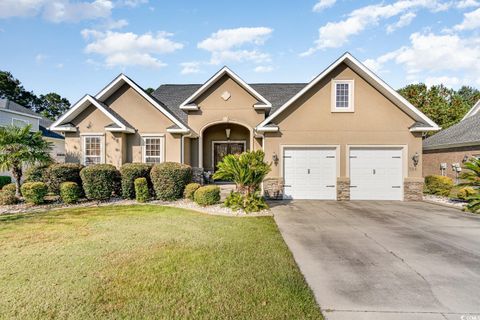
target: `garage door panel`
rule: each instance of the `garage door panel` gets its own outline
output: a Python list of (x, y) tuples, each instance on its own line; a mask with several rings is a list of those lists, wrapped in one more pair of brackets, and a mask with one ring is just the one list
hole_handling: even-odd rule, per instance
[(402, 161), (403, 152), (401, 148), (352, 148), (350, 151), (350, 181), (351, 185), (350, 196), (351, 200), (403, 200), (403, 159)]
[(336, 152), (335, 148), (286, 148), (284, 151), (284, 176), (285, 182), (284, 197), (288, 199), (336, 199)]

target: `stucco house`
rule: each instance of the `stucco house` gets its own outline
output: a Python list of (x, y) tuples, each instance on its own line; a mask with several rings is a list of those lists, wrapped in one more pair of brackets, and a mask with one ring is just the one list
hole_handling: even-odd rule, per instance
[(465, 162), (472, 157), (480, 157), (480, 99), (469, 111), (460, 122), (424, 140), (423, 145), (424, 160), (423, 163), (423, 172), (425, 176), (430, 175), (444, 175), (455, 178)]
[(263, 184), (264, 194), (272, 198), (301, 199), (376, 199), (413, 200), (422, 198), (422, 132), (439, 130), (437, 125), (402, 97), (349, 53), (345, 53), (308, 83), (273, 83), (249, 84), (225, 66), (203, 84), (187, 85), (161, 85), (151, 96), (124, 74), (120, 75), (94, 96), (86, 95), (52, 125), (51, 130), (65, 133), (67, 162), (94, 163), (109, 163), (119, 166), (128, 162), (150, 162), (175, 161), (192, 165), (197, 178), (205, 171), (214, 171), (217, 164), (225, 154), (241, 152), (245, 150), (264, 150), (267, 161), (272, 162), (272, 170)]

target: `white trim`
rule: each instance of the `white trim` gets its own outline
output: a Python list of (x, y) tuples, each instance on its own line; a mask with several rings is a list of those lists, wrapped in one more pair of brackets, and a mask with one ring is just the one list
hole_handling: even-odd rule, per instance
[(38, 116), (27, 113), (22, 112), (9, 109), (0, 109), (0, 111), (2, 111), (6, 112), (20, 115), (37, 119), (42, 119), (42, 117), (40, 116)]
[(272, 108), (271, 107), (271, 105), (258, 104), (254, 104), (254, 109), (259, 110), (263, 110)]
[(211, 163), (213, 167), (214, 171), (216, 169), (214, 166), (214, 146), (215, 144), (230, 143), (242, 143), (244, 146), (244, 152), (247, 151), (247, 147), (246, 140), (212, 140), (212, 154)]
[(147, 163), (146, 160), (146, 153), (145, 140), (150, 138), (152, 139), (156, 139), (156, 138), (160, 139), (160, 149), (161, 153), (160, 156), (160, 160), (159, 164), (165, 162), (165, 155), (166, 151), (165, 142), (165, 135), (163, 134), (153, 134), (147, 135), (149, 134), (143, 134), (145, 135), (141, 135), (142, 155), (142, 163)]
[(465, 120), (467, 118), (476, 114), (480, 111), (480, 100), (474, 104), (474, 105), (465, 115), (462, 119), (461, 121)]
[(29, 121), (22, 119), (12, 117), (11, 120), (12, 127), (13, 126), (15, 126), (14, 122), (13, 124), (14, 120), (17, 121), (23, 122), (25, 125), (26, 126), (30, 125), (31, 123)]
[(85, 133), (80, 133), (80, 136), (105, 136), (105, 133), (103, 132), (83, 132)]
[(86, 134), (82, 135), (82, 164), (86, 166), (86, 138), (91, 137), (96, 137), (100, 138), (100, 145), (101, 151), (100, 160), (100, 164), (104, 164), (105, 162), (105, 153), (106, 143), (105, 134), (101, 134), (89, 133), (91, 134)]
[(165, 137), (165, 133), (140, 133), (140, 135), (142, 138), (145, 137)]
[[(349, 80), (335, 79), (331, 81), (331, 112), (335, 113), (340, 112), (340, 113), (345, 112), (349, 113), (354, 112), (354, 80)], [(348, 107), (346, 108), (338, 108), (336, 105), (336, 101), (337, 85), (340, 84), (347, 84), (348, 86)]]
[(372, 72), (349, 53), (346, 53), (328, 67), (301, 90), (297, 94), (291, 98), (272, 114), (257, 126), (257, 130), (260, 130), (307, 92), (333, 70), (342, 63), (345, 63), (355, 71), (359, 73), (363, 78), (383, 94), (387, 96), (403, 110), (409, 115), (416, 120), (424, 122), (433, 127), (433, 130), (439, 130), (438, 125), (410, 103), (397, 92)]
[(181, 133), (179, 134), (185, 133), (185, 134), (190, 132), (190, 130), (188, 129), (174, 128), (170, 128), (172, 129), (167, 129), (167, 132), (172, 133)]
[(120, 132), (135, 133), (135, 130), (131, 128), (124, 128), (126, 129), (118, 128), (105, 128), (105, 131), (112, 132)]
[(412, 128), (411, 127), (410, 132), (418, 132), (433, 131), (437, 131), (441, 129), (441, 127), (434, 128), (430, 127), (414, 127), (416, 128)]
[[(61, 125), (64, 122), (71, 116), (73, 116), (73, 119), (80, 114), (89, 103), (93, 105), (101, 111), (111, 120), (122, 129), (117, 131), (125, 131), (129, 132), (133, 129), (127, 127), (99, 103), (98, 103), (96, 99), (89, 95), (86, 95), (81, 99), (64, 114), (53, 124), (50, 126), (50, 130), (55, 131), (65, 131)], [(108, 128), (105, 130), (108, 131)]]
[(180, 109), (183, 110), (190, 111), (194, 111), (199, 110), (199, 109), (198, 105), (194, 104), (187, 104), (189, 105), (180, 106)]
[(180, 105), (180, 109), (188, 110), (188, 105), (190, 104), (197, 98), (202, 94), (209, 88), (219, 79), (226, 74), (233, 79), (253, 96), (258, 100), (264, 103), (268, 107), (272, 107), (271, 103), (256, 91), (249, 85), (244, 81), (237, 75), (227, 67), (225, 66), (215, 74), (196, 91), (189, 97)]
[(279, 131), (279, 127), (277, 126), (273, 127), (270, 126), (268, 127), (257, 128), (256, 131), (258, 132), (277, 132)]
[(108, 85), (94, 97), (100, 101), (104, 101), (107, 97), (111, 95), (110, 90), (116, 90), (123, 84), (119, 83), (122, 81), (126, 83), (161, 112), (174, 123), (180, 127), (188, 132), (190, 130), (162, 106), (158, 103), (149, 95), (135, 83), (125, 75), (122, 73), (116, 78)]

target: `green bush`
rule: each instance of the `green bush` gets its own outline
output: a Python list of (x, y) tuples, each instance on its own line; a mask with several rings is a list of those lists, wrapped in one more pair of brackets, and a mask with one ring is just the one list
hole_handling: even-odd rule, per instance
[(185, 187), (191, 180), (192, 176), (192, 170), (190, 166), (173, 162), (166, 162), (164, 163), (153, 165), (150, 176), (157, 199), (167, 201), (179, 199), (182, 197)]
[(0, 189), (1, 189), (6, 185), (10, 184), (12, 181), (11, 177), (9, 176), (0, 176)]
[(134, 184), (136, 201), (139, 202), (143, 203), (148, 201), (150, 197), (149, 190), (149, 188), (147, 178), (143, 177), (142, 177), (135, 179)]
[(73, 182), (63, 182), (60, 186), (60, 194), (61, 198), (64, 203), (69, 204), (76, 203), (81, 198), (82, 194), (80, 186), (77, 183)]
[(41, 164), (43, 165), (36, 165), (31, 167), (26, 170), (25, 177), (25, 182), (47, 182), (48, 178), (48, 169), (49, 165)]
[(197, 189), (194, 194), (194, 201), (198, 204), (203, 206), (212, 205), (218, 203), (220, 200), (220, 189), (218, 186), (214, 185), (207, 185), (209, 186), (204, 186)]
[(81, 170), (80, 175), (82, 181), (83, 189), (87, 198), (91, 200), (105, 200), (110, 198), (114, 193), (118, 192), (120, 184), (120, 174), (116, 167), (110, 164), (95, 164), (86, 167)]
[(186, 185), (184, 192), (184, 198), (189, 199), (193, 201), (194, 199), (194, 194), (197, 189), (201, 187), (202, 186), (198, 183), (188, 183), (190, 184)]
[(268, 206), (264, 199), (259, 192), (252, 193), (248, 195), (243, 195), (238, 192), (231, 192), (225, 200), (224, 205), (234, 210), (243, 210), (247, 213), (254, 212), (258, 212), (263, 210), (268, 209)]
[(152, 167), (150, 164), (136, 163), (127, 163), (122, 166), (120, 170), (121, 175), (121, 179), (122, 197), (128, 199), (135, 199), (135, 191), (134, 182), (137, 178), (144, 177), (147, 179), (147, 186), (149, 187), (151, 186), (150, 177), (150, 171)]
[(13, 193), (6, 191), (0, 191), (0, 205), (12, 205), (17, 203), (18, 201), (17, 196), (16, 198), (15, 193)]
[(457, 193), (457, 198), (459, 199), (466, 200), (470, 197), (475, 195), (478, 192), (472, 187), (462, 187)]
[(48, 192), (48, 188), (46, 184), (42, 182), (26, 182), (28, 183), (24, 183), (21, 187), (21, 191), (24, 198), (27, 203), (31, 203), (36, 205), (44, 203), (44, 198), (47, 194)]
[(16, 191), (16, 187), (15, 183), (11, 183), (4, 185), (2, 189), (2, 191), (10, 193), (14, 195), (15, 195)]
[(82, 186), (82, 181), (80, 176), (80, 172), (84, 167), (80, 164), (66, 163), (64, 164), (54, 164), (49, 166), (47, 172), (48, 187), (50, 192), (57, 194), (60, 192), (60, 187), (61, 183), (66, 182), (74, 182), (81, 186)]
[(442, 196), (448, 196), (454, 186), (454, 182), (451, 178), (444, 176), (432, 175), (430, 176), (426, 176), (425, 179), (425, 187), (424, 189), (425, 193), (437, 195)]

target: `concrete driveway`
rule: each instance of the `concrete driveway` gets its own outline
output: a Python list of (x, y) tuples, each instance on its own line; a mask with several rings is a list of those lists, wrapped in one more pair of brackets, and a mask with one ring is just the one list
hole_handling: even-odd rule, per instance
[(332, 319), (433, 320), (441, 319), (480, 320), (480, 216), (468, 215), (457, 210), (421, 202), (404, 202), (356, 201), (346, 202), (312, 201), (295, 201), (274, 204), (275, 219), (284, 238), (311, 288), (327, 319)]

